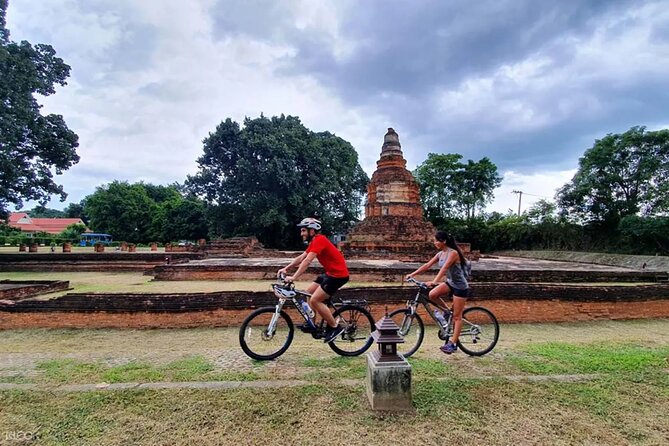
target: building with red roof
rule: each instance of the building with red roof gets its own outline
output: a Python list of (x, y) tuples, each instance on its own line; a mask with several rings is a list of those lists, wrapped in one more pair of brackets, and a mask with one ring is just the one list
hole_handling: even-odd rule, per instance
[(9, 226), (14, 228), (19, 229), (23, 232), (33, 233), (40, 232), (45, 232), (51, 234), (59, 234), (71, 224), (86, 224), (79, 218), (32, 218), (26, 213), (10, 213), (7, 223)]

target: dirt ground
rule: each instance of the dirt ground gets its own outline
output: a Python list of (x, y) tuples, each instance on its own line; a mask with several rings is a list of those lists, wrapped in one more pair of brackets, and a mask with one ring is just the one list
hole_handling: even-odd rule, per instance
[[(221, 370), (232, 371), (256, 370), (262, 372), (271, 371), (279, 379), (291, 379), (299, 376), (305, 359), (326, 360), (337, 356), (327, 346), (305, 334), (297, 333), (289, 350), (276, 361), (259, 363), (246, 357), (239, 347), (237, 328), (221, 328), (216, 329), (88, 330), (12, 330), (0, 331), (0, 376), (33, 375), (39, 362), (56, 359), (71, 359), (84, 362), (99, 362), (109, 366), (123, 365), (134, 361), (153, 364), (157, 366), (187, 357), (200, 356), (212, 362)], [(472, 358), (460, 353), (450, 356), (443, 355), (438, 348), (442, 343), (433, 328), (428, 328), (423, 345), (415, 356), (420, 359), (446, 361), (458, 368), (471, 371), (475, 369), (483, 374), (492, 376), (506, 373), (501, 359), (518, 347), (532, 343), (558, 342), (591, 344), (600, 342), (613, 343), (633, 343), (651, 347), (669, 345), (669, 320), (608, 321), (579, 323), (540, 324), (502, 324), (499, 343), (494, 350), (483, 358)]]

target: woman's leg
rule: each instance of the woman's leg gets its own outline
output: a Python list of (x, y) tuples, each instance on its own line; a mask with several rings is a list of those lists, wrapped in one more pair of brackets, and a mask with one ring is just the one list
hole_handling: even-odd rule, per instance
[(453, 335), (450, 341), (454, 343), (452, 344), (457, 344), (461, 330), (462, 324), (462, 316), (463, 312), (467, 299), (462, 297), (453, 296)]
[(430, 301), (434, 304), (437, 305), (439, 299), (443, 296), (447, 296), (450, 292), (449, 286), (445, 283), (441, 283), (430, 291), (428, 296)]

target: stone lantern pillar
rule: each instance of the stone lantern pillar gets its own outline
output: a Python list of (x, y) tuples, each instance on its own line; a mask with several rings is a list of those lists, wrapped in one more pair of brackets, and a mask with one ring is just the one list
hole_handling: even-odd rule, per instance
[(388, 411), (413, 411), (411, 388), (411, 366), (402, 355), (397, 353), (397, 344), (405, 341), (398, 333), (399, 327), (387, 315), (376, 324), (376, 331), (372, 334), (379, 348), (367, 354), (367, 368), (366, 385), (367, 393), (372, 409)]

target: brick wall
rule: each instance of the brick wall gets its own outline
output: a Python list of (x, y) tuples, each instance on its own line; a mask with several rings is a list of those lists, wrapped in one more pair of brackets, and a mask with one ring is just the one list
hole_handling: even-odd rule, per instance
[[(254, 308), (276, 304), (276, 300), (270, 292), (220, 292), (184, 294), (71, 294), (47, 301), (22, 301), (10, 307), (0, 308), (0, 328), (51, 328), (76, 327), (100, 328), (105, 327), (138, 328), (221, 326), (237, 326)], [(481, 305), (491, 309), (502, 323), (529, 322), (562, 322), (606, 319), (669, 318), (669, 286), (663, 285), (593, 287), (589, 286), (565, 286), (530, 284), (486, 284), (490, 286), (477, 288), (477, 298), (470, 300), (469, 306)], [(377, 320), (387, 311), (403, 307), (406, 300), (414, 295), (416, 287), (392, 287), (388, 288), (345, 288), (337, 295), (344, 299), (367, 299), (374, 316)], [(295, 310), (289, 310), (294, 320), (298, 320)], [(426, 316), (424, 320), (431, 324), (431, 319)]]
[(37, 295), (51, 293), (59, 291), (64, 291), (69, 289), (69, 281), (28, 281), (0, 280), (0, 299), (15, 300), (36, 296)]
[[(528, 282), (569, 283), (580, 282), (584, 283), (607, 282), (655, 282), (657, 274), (653, 272), (631, 271), (590, 271), (586, 270), (570, 271), (544, 270), (518, 270), (508, 271), (476, 270), (473, 282), (475, 286), (488, 282)], [(153, 271), (156, 280), (218, 280), (241, 279), (249, 280), (262, 279), (272, 280), (276, 275), (277, 266), (249, 265), (206, 265), (185, 264), (181, 265), (164, 265), (156, 266)], [(414, 271), (416, 266), (399, 267), (391, 266), (380, 268), (362, 268), (349, 265), (351, 276), (351, 281), (364, 282), (380, 281), (401, 284), (404, 276)], [(311, 280), (323, 271), (321, 267), (309, 267), (305, 273), (304, 280)], [(425, 276), (427, 280), (434, 276)]]

